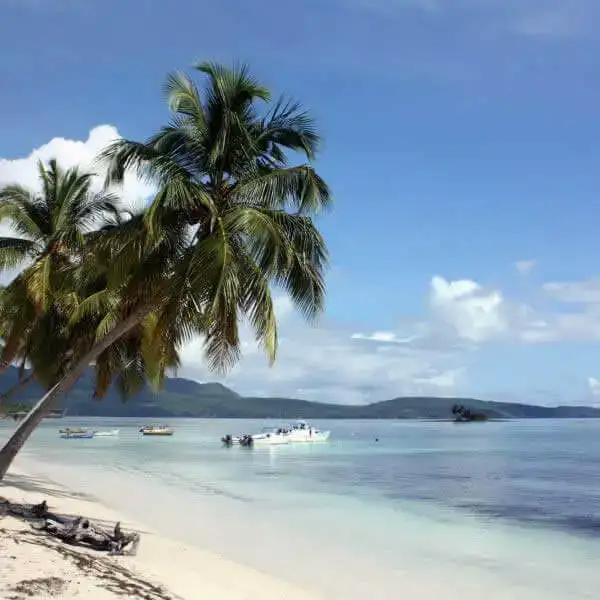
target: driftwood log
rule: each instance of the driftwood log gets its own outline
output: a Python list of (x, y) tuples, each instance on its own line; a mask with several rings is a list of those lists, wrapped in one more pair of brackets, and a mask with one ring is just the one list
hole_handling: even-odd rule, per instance
[(49, 513), (46, 501), (36, 505), (13, 503), (0, 498), (0, 515), (7, 514), (33, 521), (32, 526), (35, 530), (44, 531), (66, 543), (87, 546), (99, 551), (104, 551), (112, 555), (135, 555), (139, 546), (140, 536), (138, 532), (124, 533), (121, 528), (120, 523), (116, 523), (114, 530), (110, 532), (95, 524), (88, 519), (83, 517), (75, 518)]

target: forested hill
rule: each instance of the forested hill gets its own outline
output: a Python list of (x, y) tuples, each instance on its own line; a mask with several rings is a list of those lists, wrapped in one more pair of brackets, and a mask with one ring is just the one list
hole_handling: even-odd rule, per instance
[[(361, 406), (328, 404), (285, 398), (244, 397), (218, 383), (202, 384), (182, 378), (167, 378), (162, 390), (157, 394), (148, 389), (123, 403), (115, 391), (111, 391), (103, 401), (92, 401), (92, 375), (89, 371), (63, 400), (62, 407), (67, 409), (69, 416), (140, 417), (156, 418), (183, 417), (245, 418), (308, 419), (393, 419), (450, 418), (453, 404), (460, 403), (470, 409), (483, 412), (490, 418), (600, 418), (600, 409), (566, 406), (553, 408), (522, 404), (492, 402), (467, 398), (403, 397)], [(22, 402), (30, 404), (42, 395), (42, 391), (37, 385), (33, 384), (12, 398), (11, 402)], [(12, 368), (0, 375), (0, 393), (11, 387), (17, 379), (16, 369)]]

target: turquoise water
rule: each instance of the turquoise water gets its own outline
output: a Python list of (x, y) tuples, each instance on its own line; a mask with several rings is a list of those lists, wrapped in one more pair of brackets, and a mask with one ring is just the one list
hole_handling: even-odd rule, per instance
[[(23, 452), (39, 469), (70, 485), (83, 486), (110, 504), (180, 539), (225, 554), (233, 559), (314, 588), (332, 598), (361, 598), (393, 588), (427, 589), (438, 598), (545, 598), (593, 598), (600, 582), (596, 564), (600, 549), (600, 421), (526, 421), (462, 425), (426, 422), (324, 422), (315, 424), (333, 431), (328, 444), (252, 449), (222, 447), (219, 441), (224, 433), (256, 432), (269, 423), (261, 421), (173, 420), (176, 433), (172, 438), (142, 438), (136, 431), (141, 423), (129, 420), (65, 420), (44, 422)], [(119, 437), (89, 440), (59, 440), (56, 429), (69, 425), (122, 430)]]

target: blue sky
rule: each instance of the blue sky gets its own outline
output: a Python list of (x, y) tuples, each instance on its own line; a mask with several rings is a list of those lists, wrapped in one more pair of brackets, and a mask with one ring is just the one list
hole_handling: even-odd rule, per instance
[[(599, 4), (594, 0), (318, 0), (249, 3), (236, 0), (219, 2), (139, 0), (0, 0), (4, 50), (0, 56), (0, 181), (27, 174), (35, 148), (65, 149), (58, 138), (90, 144), (90, 130), (106, 124), (125, 137), (145, 138), (169, 118), (159, 90), (166, 73), (201, 59), (249, 62), (255, 74), (276, 91), (293, 95), (313, 111), (326, 138), (317, 167), (335, 192), (335, 211), (321, 222), (332, 254), (327, 313), (317, 329), (306, 329), (281, 301), (282, 343), (279, 363), (271, 371), (250, 346), (243, 361), (225, 382), (246, 393), (286, 394), (339, 401), (365, 402), (407, 393), (465, 394), (553, 403), (600, 403), (600, 290), (597, 223), (600, 192), (600, 83)], [(184, 375), (206, 380), (199, 343), (185, 350)]]

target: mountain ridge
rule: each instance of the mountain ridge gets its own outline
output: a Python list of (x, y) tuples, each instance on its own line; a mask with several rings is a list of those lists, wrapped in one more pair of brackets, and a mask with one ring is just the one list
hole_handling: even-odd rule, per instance
[[(600, 409), (586, 406), (569, 406), (547, 407), (530, 404), (489, 401), (473, 398), (421, 396), (400, 397), (363, 405), (350, 405), (325, 403), (282, 397), (269, 397), (243, 396), (218, 382), (202, 383), (183, 378), (173, 377), (166, 378), (162, 389), (158, 393), (148, 388), (123, 402), (114, 388), (109, 390), (105, 399), (100, 401), (92, 399), (93, 387), (93, 374), (90, 368), (60, 403), (69, 416), (97, 417), (135, 417), (158, 418), (183, 417), (201, 418), (312, 419), (441, 419), (450, 417), (452, 406), (456, 403), (463, 404), (472, 410), (484, 412), (490, 419), (541, 418), (600, 418)], [(37, 384), (32, 384), (11, 398), (9, 402), (30, 405), (44, 393)], [(17, 380), (17, 368), (11, 367), (0, 375), (0, 393), (9, 389)]]

